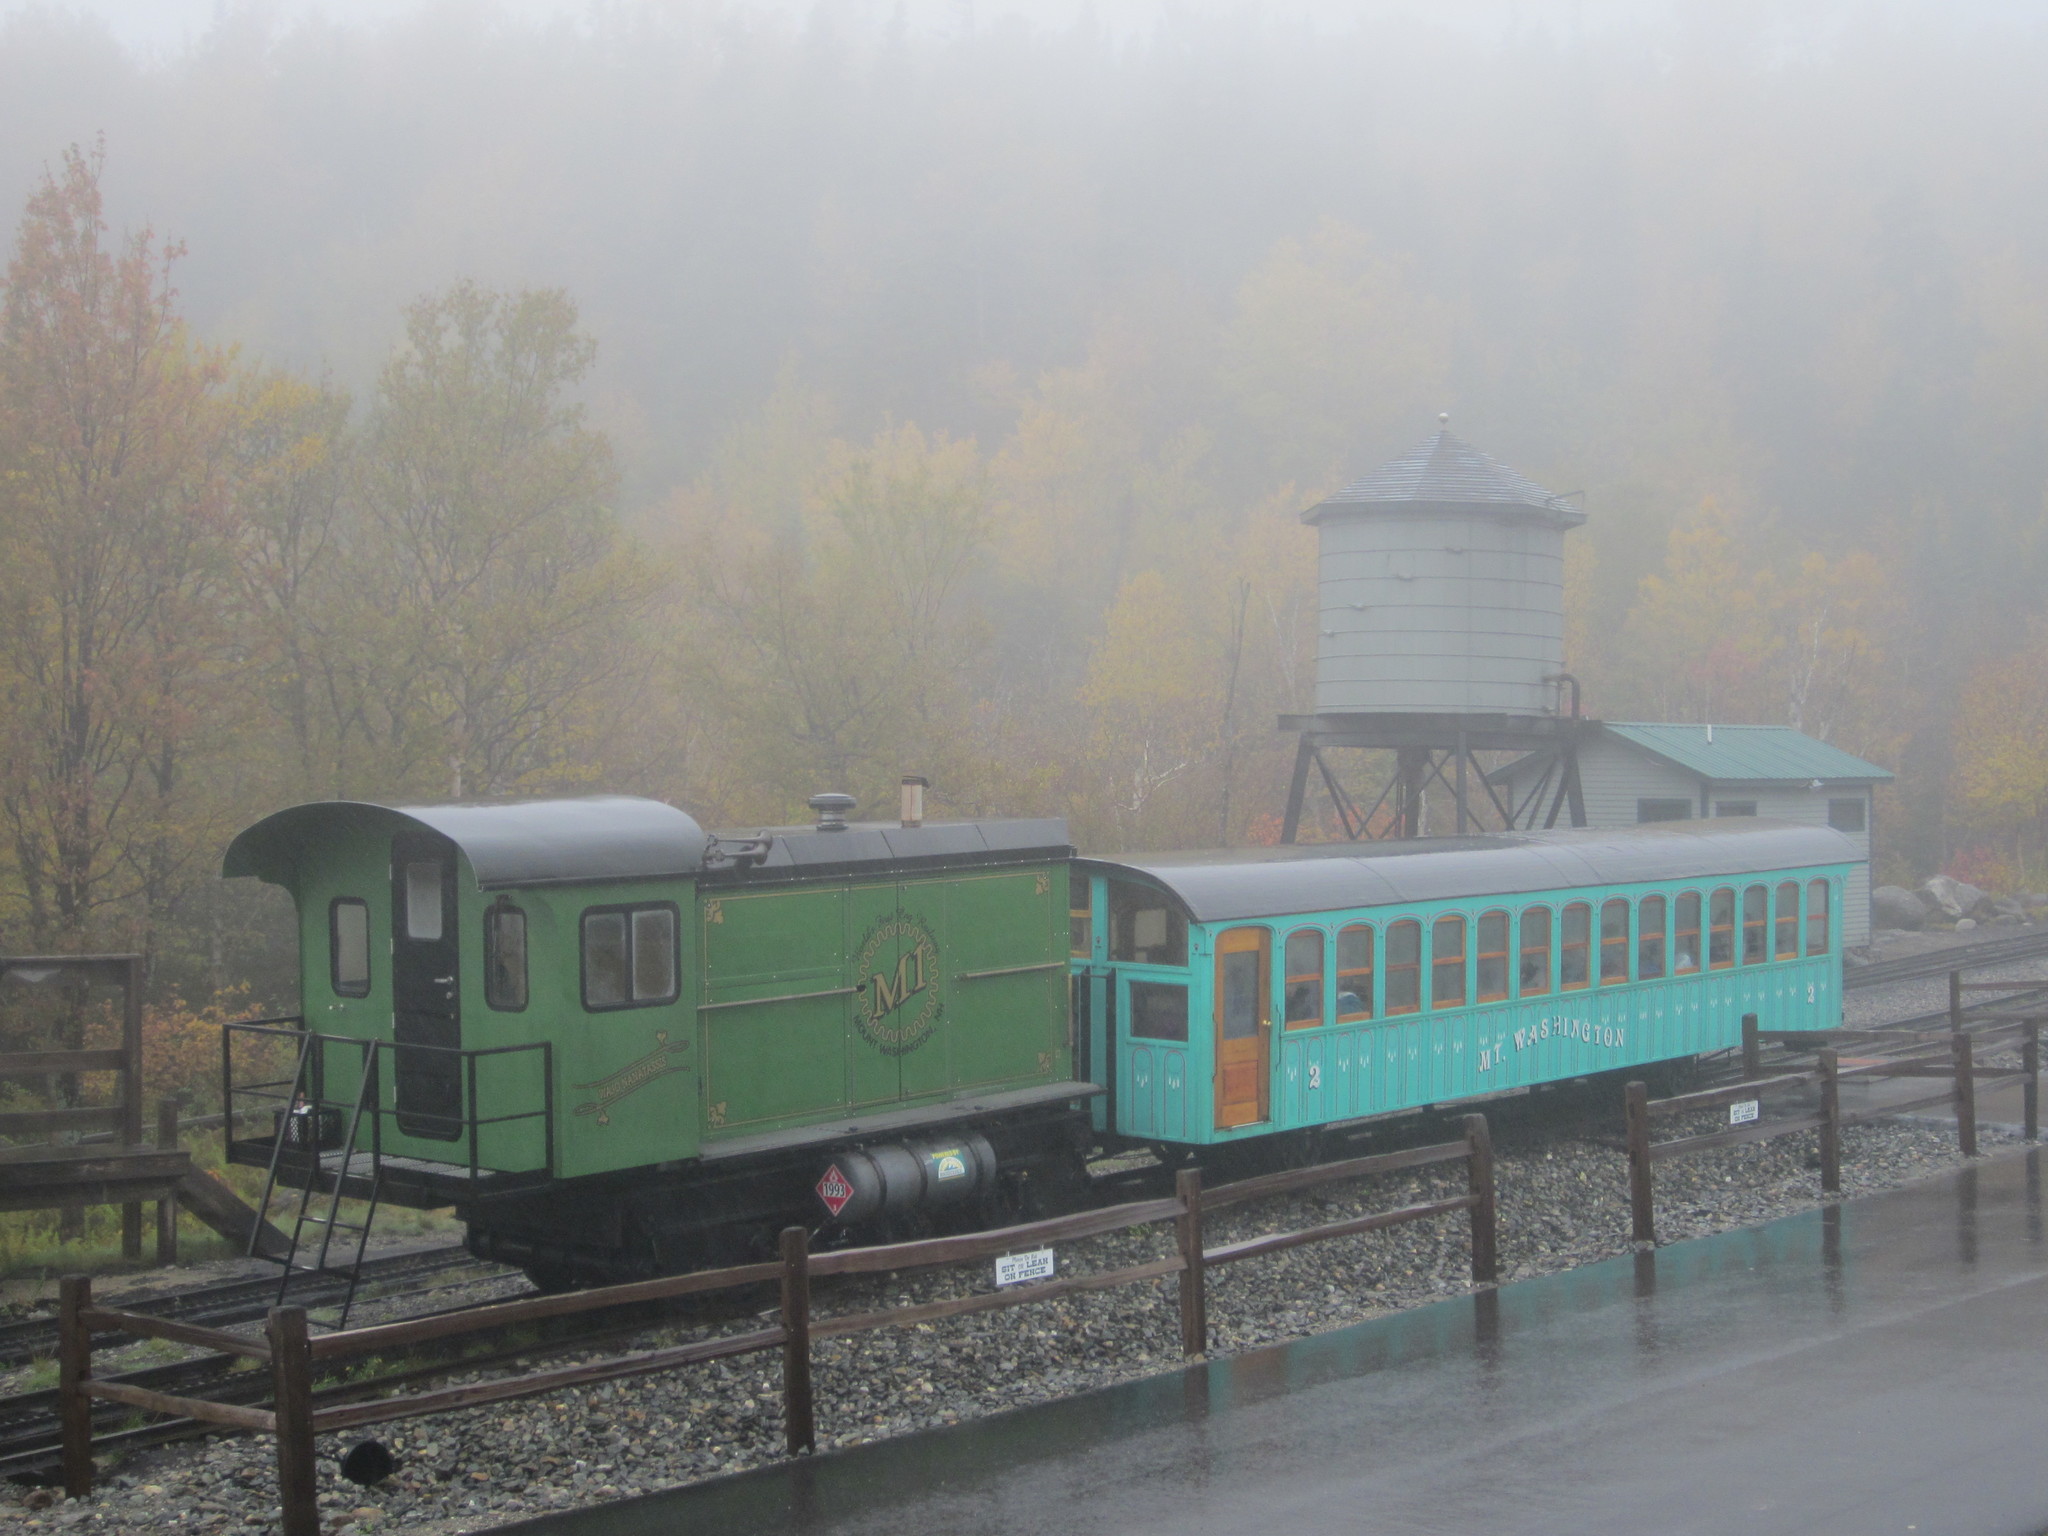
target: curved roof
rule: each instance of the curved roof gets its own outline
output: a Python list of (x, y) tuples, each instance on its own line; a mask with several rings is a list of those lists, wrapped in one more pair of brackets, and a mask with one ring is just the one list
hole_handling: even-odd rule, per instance
[(1444, 429), (1403, 457), (1393, 460), (1340, 490), (1302, 514), (1303, 520), (1315, 524), (1326, 517), (1418, 506), (1447, 511), (1539, 515), (1563, 528), (1584, 523), (1586, 514), (1565, 500), (1499, 463)]
[(1745, 818), (1663, 823), (1615, 829), (1514, 833), (1491, 836), (1248, 849), (1209, 853), (1140, 855), (1124, 860), (1083, 860), (1108, 874), (1138, 874), (1177, 897), (1193, 921), (1212, 922), (1599, 885), (1724, 876), (1852, 862), (1861, 858), (1850, 839), (1827, 827)]
[(300, 847), (308, 837), (355, 830), (387, 836), (409, 827), (438, 834), (453, 842), (467, 858), (480, 888), (608, 879), (656, 878), (694, 873), (703, 867), (708, 836), (691, 816), (663, 802), (633, 796), (392, 807), (352, 801), (313, 802), (277, 812), (243, 831), (230, 844), (223, 861), (224, 877), (251, 875), (276, 883), (290, 883)]

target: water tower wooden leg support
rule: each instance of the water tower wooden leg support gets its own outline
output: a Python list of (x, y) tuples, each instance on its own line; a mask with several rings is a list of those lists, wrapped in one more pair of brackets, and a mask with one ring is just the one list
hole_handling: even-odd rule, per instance
[(1315, 756), (1315, 749), (1307, 735), (1303, 734), (1299, 739), (1280, 839), (1282, 845), (1293, 845), (1296, 841), (1305, 798), (1311, 764)]

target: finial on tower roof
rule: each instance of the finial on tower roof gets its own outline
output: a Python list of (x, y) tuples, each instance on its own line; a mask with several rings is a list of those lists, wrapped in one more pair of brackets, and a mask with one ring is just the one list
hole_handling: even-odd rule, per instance
[(1447, 427), (1450, 417), (1448, 412), (1440, 412), (1438, 418), (1441, 425)]

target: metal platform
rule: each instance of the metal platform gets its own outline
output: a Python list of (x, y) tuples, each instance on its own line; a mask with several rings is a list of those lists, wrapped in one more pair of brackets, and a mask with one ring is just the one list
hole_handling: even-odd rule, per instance
[[(385, 1154), (378, 1161), (382, 1181), (378, 1196), (381, 1202), (421, 1209), (436, 1209), (542, 1185), (550, 1179), (545, 1170), (525, 1173), (506, 1173), (482, 1168), (474, 1172), (465, 1165)], [(273, 1154), (271, 1138), (238, 1138), (228, 1144), (227, 1161), (234, 1164), (268, 1169)], [(332, 1194), (344, 1154), (333, 1150), (320, 1153), (320, 1172), (313, 1186), (321, 1195)], [(278, 1160), (279, 1175), (292, 1188), (303, 1188), (308, 1171), (305, 1157), (288, 1152)], [(361, 1173), (350, 1177), (340, 1192), (348, 1198), (367, 1199), (371, 1193), (371, 1179)], [(369, 1168), (368, 1160), (359, 1153), (355, 1160), (358, 1167)]]
[(1995, 1160), (1912, 1188), (1395, 1315), (1336, 1332), (949, 1429), (770, 1467), (670, 1493), (509, 1526), (529, 1536), (665, 1536), (679, 1530), (780, 1531), (855, 1536), (1135, 1533), (1569, 1533), (1573, 1536), (1866, 1536), (1886, 1532), (2030, 1536), (2047, 1528), (2048, 1356), (2048, 1241), (2039, 1150)]

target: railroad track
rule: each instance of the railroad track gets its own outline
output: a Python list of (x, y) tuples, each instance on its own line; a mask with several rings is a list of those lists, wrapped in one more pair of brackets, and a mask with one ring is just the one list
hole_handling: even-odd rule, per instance
[(1844, 970), (1844, 989), (1859, 989), (1939, 976), (1956, 969), (1975, 969), (2048, 955), (2048, 929), (1876, 963)]

